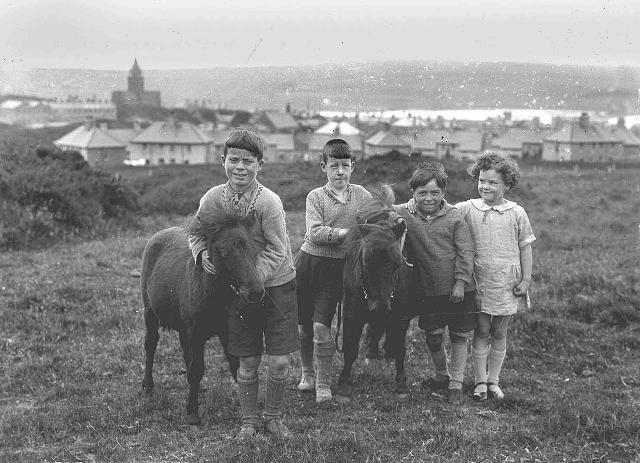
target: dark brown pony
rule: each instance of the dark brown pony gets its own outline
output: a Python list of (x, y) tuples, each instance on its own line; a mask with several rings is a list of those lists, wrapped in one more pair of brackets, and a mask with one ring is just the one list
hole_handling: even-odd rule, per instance
[(189, 228), (189, 233), (206, 237), (208, 250), (217, 270), (217, 275), (206, 274), (200, 266), (196, 266), (187, 241), (187, 230), (175, 227), (159, 231), (148, 242), (144, 251), (141, 278), (141, 287), (146, 331), (145, 342), (146, 362), (143, 389), (148, 395), (152, 394), (154, 385), (152, 374), (155, 353), (159, 337), (158, 330), (160, 326), (178, 331), (187, 373), (189, 388), (187, 403), (187, 424), (200, 424), (198, 409), (198, 393), (204, 370), (204, 349), (206, 341), (215, 335), (219, 337), (229, 364), (230, 372), (236, 380), (239, 360), (228, 353), (227, 310), (240, 310), (248, 302), (258, 302), (264, 294), (264, 289), (257, 276), (254, 265), (256, 250), (249, 234), (251, 227), (256, 226), (253, 216), (241, 219), (233, 215), (210, 213), (195, 218)]
[(407, 393), (406, 378), (404, 365), (405, 351), (405, 339), (408, 323), (402, 320), (407, 306), (409, 294), (409, 270), (404, 262), (401, 250), (406, 225), (401, 216), (393, 210), (394, 195), (389, 187), (371, 192), (374, 198), (362, 206), (358, 213), (358, 225), (352, 228), (347, 236), (347, 254), (343, 279), (344, 292), (343, 301), (343, 342), (344, 364), (339, 378), (337, 395), (349, 397), (353, 391), (352, 374), (352, 367), (358, 355), (360, 338), (365, 324), (370, 323), (374, 332), (380, 332), (390, 323), (390, 343), (396, 365), (396, 393)]

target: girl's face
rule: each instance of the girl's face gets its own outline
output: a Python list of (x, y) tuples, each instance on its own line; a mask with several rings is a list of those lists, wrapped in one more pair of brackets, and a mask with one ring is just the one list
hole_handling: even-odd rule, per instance
[(490, 169), (485, 171), (480, 171), (478, 183), (478, 192), (485, 203), (492, 206), (502, 204), (504, 200), (503, 195), (508, 189), (501, 174), (494, 169)]
[(247, 150), (233, 147), (228, 149), (226, 157), (223, 156), (223, 163), (226, 175), (229, 178), (231, 187), (236, 191), (244, 191), (251, 186), (256, 179), (258, 173), (262, 167), (263, 161), (258, 159), (255, 155)]
[(339, 159), (331, 157), (328, 157), (326, 164), (321, 161), (321, 168), (327, 175), (328, 182), (335, 191), (342, 191), (348, 186), (353, 169), (355, 163), (350, 159)]
[(426, 185), (417, 187), (413, 192), (413, 196), (420, 212), (426, 215), (433, 215), (439, 211), (444, 196), (444, 192), (437, 184), (435, 179), (431, 179)]

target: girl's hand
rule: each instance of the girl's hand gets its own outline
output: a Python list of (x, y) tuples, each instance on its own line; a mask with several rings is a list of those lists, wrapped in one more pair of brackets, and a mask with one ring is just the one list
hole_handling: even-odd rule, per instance
[(522, 280), (521, 282), (516, 285), (513, 289), (513, 293), (518, 297), (522, 297), (526, 296), (530, 283), (529, 281)]
[(453, 287), (449, 298), (450, 302), (455, 303), (459, 303), (463, 301), (464, 299), (464, 283), (460, 281), (456, 281), (456, 282)]
[(415, 214), (417, 210), (417, 207), (415, 198), (411, 198), (405, 205), (405, 207), (411, 214)]

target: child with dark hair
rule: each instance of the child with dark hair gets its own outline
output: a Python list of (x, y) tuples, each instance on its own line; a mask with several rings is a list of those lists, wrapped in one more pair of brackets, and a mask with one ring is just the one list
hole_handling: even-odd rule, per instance
[[(425, 331), (428, 350), (436, 373), (435, 377), (423, 381), (423, 387), (432, 390), (448, 390), (448, 401), (457, 405), (462, 402), (462, 385), (467, 356), (468, 342), (472, 337), (475, 324), (475, 285), (472, 277), (474, 246), (469, 227), (461, 213), (444, 199), (448, 177), (442, 164), (436, 161), (421, 165), (415, 172), (409, 182), (414, 196), (406, 205), (396, 206), (397, 211), (405, 218), (407, 229), (405, 248), (409, 259), (413, 262), (415, 290), (418, 303), (419, 327)], [(444, 346), (445, 327), (448, 327), (451, 348), (450, 369), (447, 364), (447, 356)]]
[(347, 142), (341, 139), (332, 139), (327, 142), (323, 149), (320, 167), (327, 177), (326, 184), (309, 192), (306, 199), (306, 231), (303, 244), (295, 260), (298, 290), (298, 331), (300, 342), (301, 379), (297, 389), (302, 392), (315, 392), (316, 403), (332, 400), (331, 386), (331, 372), (335, 346), (331, 336), (331, 325), (337, 304), (342, 297), (342, 281), (346, 250), (342, 243), (350, 227), (356, 224), (356, 214), (360, 205), (372, 196), (362, 186), (349, 183), (355, 164), (351, 148)]
[[(262, 354), (266, 349), (268, 363), (264, 409), (265, 431), (279, 438), (288, 438), (292, 435), (283, 422), (284, 396), (289, 367), (289, 354), (298, 350), (299, 346), (296, 331), (297, 319), (296, 282), (289, 238), (287, 233), (283, 206), (279, 196), (259, 183), (256, 178), (263, 165), (263, 143), (260, 137), (246, 129), (235, 129), (226, 140), (222, 160), (229, 182), (212, 188), (201, 198), (197, 216), (217, 209), (233, 212), (240, 216), (255, 215), (257, 225), (252, 231), (251, 237), (260, 249), (255, 262), (257, 274), (265, 289), (265, 294), (261, 303), (248, 305), (240, 310), (230, 310), (228, 314), (229, 343), (228, 349), (231, 354), (239, 357), (240, 363), (237, 379), (242, 424), (236, 439), (247, 439), (255, 435), (259, 420), (258, 401), (259, 377), (258, 373)], [(188, 239), (195, 261), (208, 273), (215, 274), (215, 269), (206, 248), (206, 237), (193, 233)]]
[(474, 262), (474, 272), (477, 283), (477, 302), (479, 310), (472, 351), (475, 376), (474, 398), (481, 400), (488, 398), (504, 399), (504, 394), (499, 385), (499, 376), (506, 353), (506, 338), (509, 321), (527, 295), (532, 273), (532, 252), (531, 245), (535, 239), (527, 214), (521, 206), (504, 198), (504, 194), (518, 184), (521, 175), (517, 163), (494, 152), (487, 152), (479, 157), (469, 171), (473, 179), (477, 181), (480, 197), (456, 204), (470, 226), (476, 246)]

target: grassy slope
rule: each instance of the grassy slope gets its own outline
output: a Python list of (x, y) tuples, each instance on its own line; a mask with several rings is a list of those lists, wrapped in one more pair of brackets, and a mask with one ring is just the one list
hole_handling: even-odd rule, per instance
[[(529, 173), (517, 197), (527, 210), (539, 239), (534, 248), (533, 310), (519, 315), (510, 330), (509, 350), (501, 379), (508, 398), (501, 403), (448, 405), (443, 397), (420, 391), (419, 381), (431, 372), (421, 332), (413, 325), (408, 337), (408, 372), (411, 383), (411, 397), (400, 402), (393, 395), (393, 363), (359, 359), (355, 369), (356, 393), (350, 405), (316, 405), (295, 394), (296, 377), (290, 379), (288, 423), (296, 437), (283, 445), (261, 438), (249, 447), (239, 447), (232, 438), (238, 426), (238, 409), (218, 341), (209, 341), (201, 401), (202, 427), (184, 425), (186, 382), (176, 333), (162, 332), (156, 359), (156, 395), (149, 401), (139, 395), (143, 366), (143, 326), (137, 281), (127, 274), (138, 267), (145, 242), (163, 221), (145, 219), (143, 234), (129, 233), (106, 240), (59, 245), (43, 251), (9, 252), (0, 255), (0, 461), (321, 461), (633, 461), (640, 452), (640, 365), (640, 280), (637, 213), (640, 209), (640, 171), (619, 171), (611, 173)], [(287, 216), (294, 249), (299, 246), (303, 231), (304, 213), (295, 210)], [(470, 361), (465, 378), (471, 379)]]

